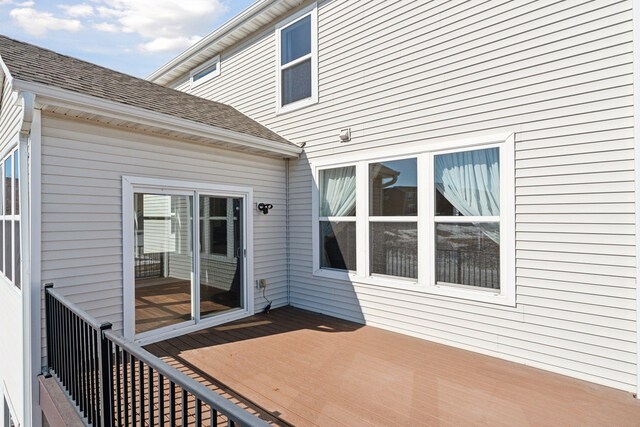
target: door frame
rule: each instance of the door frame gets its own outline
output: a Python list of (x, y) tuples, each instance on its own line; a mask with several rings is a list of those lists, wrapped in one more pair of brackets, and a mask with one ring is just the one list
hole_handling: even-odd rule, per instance
[[(145, 177), (123, 176), (122, 181), (123, 283), (123, 328), (124, 336), (141, 344), (148, 344), (254, 315), (253, 233), (253, 189), (249, 187)], [(238, 198), (242, 198), (242, 244), (245, 251), (243, 263), (244, 308), (233, 309), (223, 313), (197, 321), (193, 320), (152, 330), (139, 334), (135, 334), (135, 297), (134, 222), (133, 218), (134, 194), (140, 190), (171, 194), (180, 193), (190, 193), (194, 196), (192, 230), (194, 243), (198, 241), (199, 222), (195, 216), (198, 212), (198, 194)], [(198, 261), (198, 251), (193, 255), (192, 286), (197, 285)], [(192, 292), (192, 302), (194, 297)]]

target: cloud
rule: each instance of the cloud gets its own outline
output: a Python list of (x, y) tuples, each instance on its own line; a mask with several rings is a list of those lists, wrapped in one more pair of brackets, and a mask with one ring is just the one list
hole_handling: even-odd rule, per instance
[(219, 0), (103, 0), (102, 5), (96, 8), (100, 17), (118, 24), (123, 32), (136, 33), (146, 40), (138, 46), (140, 50), (146, 52), (164, 52), (184, 49), (199, 40), (201, 35), (211, 31), (213, 22), (227, 11), (226, 5)]
[(201, 39), (198, 35), (191, 37), (178, 37), (168, 38), (160, 37), (146, 43), (141, 44), (138, 46), (139, 50), (149, 53), (157, 53), (184, 50)]
[(121, 31), (120, 27), (112, 23), (106, 22), (99, 22), (101, 23), (96, 23), (92, 25), (93, 28), (99, 31), (105, 32), (116, 33), (120, 31)]
[(0, 0), (0, 5), (14, 5), (20, 7), (30, 7), (34, 6), (35, 2), (31, 0), (21, 2), (17, 2), (14, 0)]
[(92, 6), (85, 3), (80, 4), (68, 5), (59, 5), (60, 8), (64, 10), (66, 14), (72, 17), (88, 17), (94, 15), (94, 9)]
[(39, 12), (31, 8), (17, 8), (10, 11), (9, 14), (19, 27), (27, 33), (34, 36), (43, 36), (49, 31), (61, 30), (75, 32), (80, 31), (83, 27), (82, 23), (76, 19), (65, 19), (55, 17), (52, 13), (46, 12)]

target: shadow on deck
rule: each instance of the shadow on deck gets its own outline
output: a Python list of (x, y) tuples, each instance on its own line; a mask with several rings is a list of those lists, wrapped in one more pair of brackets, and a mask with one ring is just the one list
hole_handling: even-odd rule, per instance
[(639, 426), (640, 402), (625, 392), (491, 357), (290, 307), (273, 310), (270, 315), (260, 315), (150, 345), (147, 349), (182, 371), (274, 424), (307, 426), (406, 425), (460, 425), (525, 426), (530, 425)]

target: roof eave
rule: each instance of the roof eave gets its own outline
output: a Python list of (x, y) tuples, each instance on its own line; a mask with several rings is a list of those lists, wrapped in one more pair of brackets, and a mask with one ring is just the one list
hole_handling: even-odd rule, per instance
[(238, 29), (249, 20), (271, 7), (275, 4), (283, 2), (285, 0), (257, 0), (257, 1), (218, 28), (190, 47), (149, 75), (146, 79), (155, 83), (165, 75), (181, 65), (183, 62), (187, 61), (211, 44), (222, 38), (231, 34)]
[(38, 96), (38, 103), (58, 106), (63, 108), (76, 109), (98, 115), (134, 122), (141, 124), (207, 138), (234, 145), (240, 148), (250, 148), (263, 150), (286, 157), (297, 158), (303, 149), (293, 144), (288, 144), (213, 126), (173, 116), (123, 104), (71, 91), (37, 83), (13, 79), (13, 89), (17, 91), (26, 91), (31, 92)]

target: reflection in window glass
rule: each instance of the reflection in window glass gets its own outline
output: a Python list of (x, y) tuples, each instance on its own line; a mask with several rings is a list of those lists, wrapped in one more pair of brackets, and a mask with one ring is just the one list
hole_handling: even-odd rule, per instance
[(417, 158), (399, 160), (375, 163), (369, 164), (369, 182), (370, 216), (417, 216)]
[(500, 289), (500, 256), (499, 223), (438, 223), (436, 227), (436, 282), (458, 284), (480, 287), (483, 288)]
[(380, 274), (410, 278), (417, 278), (417, 223), (374, 222), (370, 223), (371, 241), (370, 265), (372, 274)]
[(282, 75), (282, 105), (290, 104), (296, 101), (308, 98), (312, 96), (311, 77), (311, 58), (298, 64), (292, 66), (283, 70)]
[(334, 269), (355, 271), (356, 267), (356, 222), (336, 222), (320, 221), (320, 239), (321, 251), (320, 267)]
[(13, 171), (12, 162), (12, 157), (8, 157), (5, 161), (5, 165), (4, 169), (5, 173), (4, 189), (5, 209), (5, 215), (12, 215), (12, 208), (13, 204), (12, 201), (13, 197), (12, 192), (12, 175)]
[(10, 281), (13, 280), (13, 261), (12, 238), (12, 221), (5, 219), (4, 224), (4, 234), (5, 238), (4, 241), (5, 263), (5, 269), (4, 274)]
[(19, 152), (20, 151), (16, 150), (13, 157), (14, 159), (14, 207), (15, 215), (19, 215), (19, 176)]
[(15, 274), (14, 281), (15, 286), (19, 288), (21, 287), (21, 275), (20, 262), (21, 258), (20, 251), (20, 220), (15, 220), (14, 223), (14, 237), (15, 241), (14, 250), (14, 270)]
[(281, 30), (281, 64), (284, 65), (295, 60), (311, 53), (311, 18), (309, 15)]
[(134, 240), (135, 298), (136, 302), (135, 315), (135, 332), (139, 333), (191, 320), (191, 279), (193, 263), (192, 240), (193, 197), (189, 196), (137, 193), (134, 196)]

